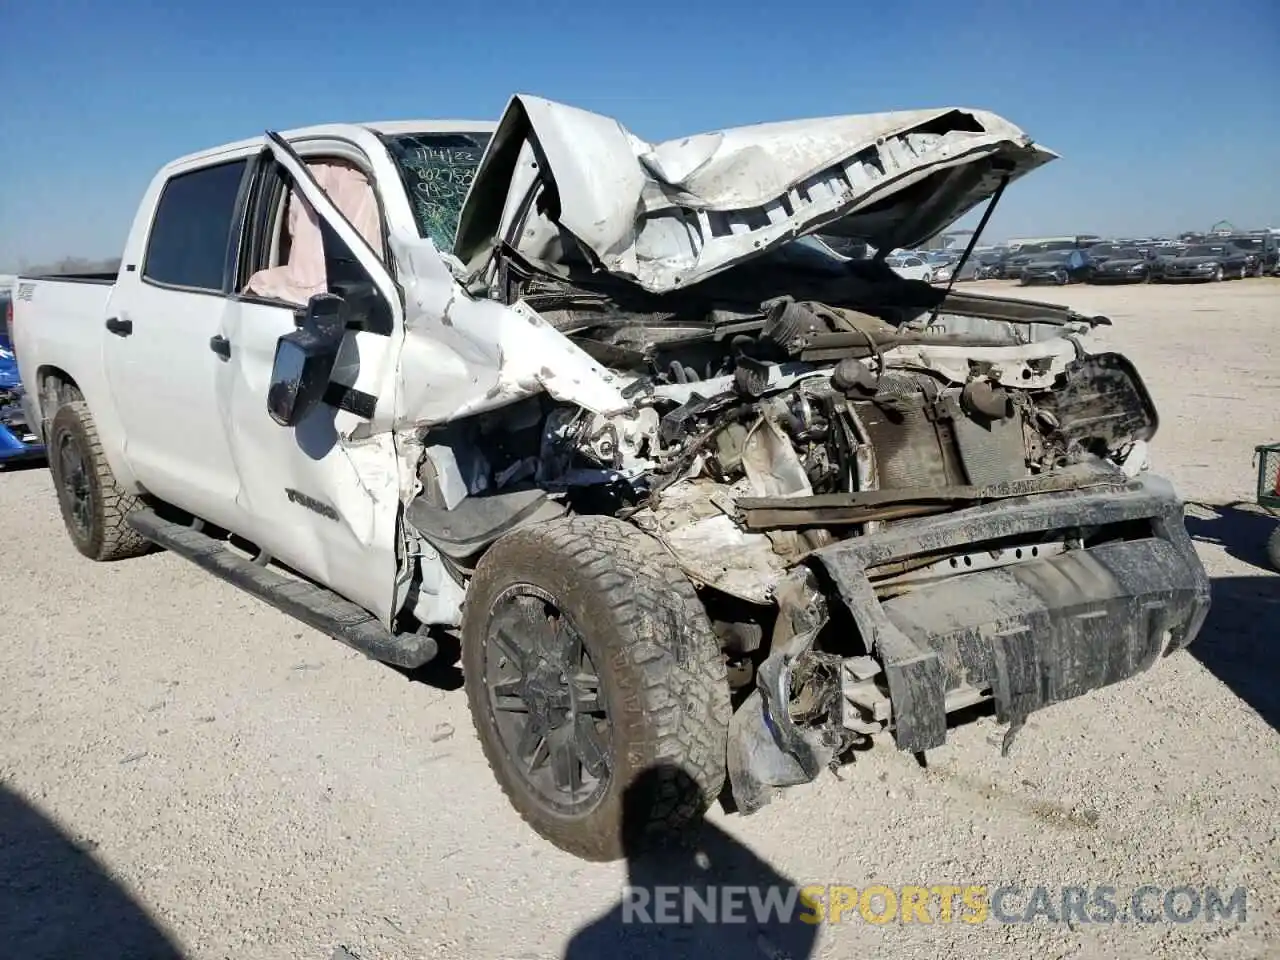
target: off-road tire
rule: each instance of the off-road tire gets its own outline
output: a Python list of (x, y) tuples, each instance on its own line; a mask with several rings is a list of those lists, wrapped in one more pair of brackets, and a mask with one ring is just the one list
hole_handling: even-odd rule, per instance
[[(125, 492), (118, 484), (105, 457), (89, 407), (82, 399), (75, 399), (61, 405), (54, 416), (49, 432), (47, 455), (67, 533), (77, 550), (94, 561), (111, 561), (135, 557), (150, 552), (155, 548), (126, 522), (127, 515), (143, 507), (138, 498)], [(71, 497), (65, 480), (60, 452), (65, 441), (74, 445), (84, 463), (88, 494), (88, 529), (82, 532), (73, 518)]]
[(1277, 526), (1272, 532), (1268, 539), (1266, 547), (1269, 561), (1274, 570), (1280, 571), (1280, 526)]
[[(697, 593), (667, 551), (654, 539), (617, 519), (578, 515), (515, 531), (498, 541), (479, 562), (466, 597), (462, 633), (462, 661), (465, 690), (477, 733), (490, 767), (511, 804), (534, 831), (559, 848), (588, 861), (612, 861), (684, 836), (718, 797), (724, 785), (730, 700), (725, 661)], [(587, 813), (570, 817), (547, 807), (529, 786), (500, 739), (487, 687), (484, 667), (490, 620), (497, 598), (515, 584), (528, 584), (553, 597), (558, 608), (572, 622), (596, 668), (609, 717), (612, 764), (608, 786)]]

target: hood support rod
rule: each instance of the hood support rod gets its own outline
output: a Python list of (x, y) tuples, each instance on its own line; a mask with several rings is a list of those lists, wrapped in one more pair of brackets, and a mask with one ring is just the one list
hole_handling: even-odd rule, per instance
[(978, 225), (972, 234), (961, 257), (953, 269), (944, 292), (944, 298), (934, 307), (930, 317), (930, 324), (935, 323), (942, 304), (947, 299), (960, 273), (971, 254), (987, 224), (1010, 179), (1010, 173), (1007, 168), (1002, 174), (1000, 181), (992, 195)]

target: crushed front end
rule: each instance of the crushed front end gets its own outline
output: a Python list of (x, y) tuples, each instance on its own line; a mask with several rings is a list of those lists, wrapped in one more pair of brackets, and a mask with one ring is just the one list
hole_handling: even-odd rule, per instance
[[(1085, 338), (1107, 319), (1028, 300), (965, 294), (896, 276), (881, 257), (849, 259), (820, 237), (851, 239), (885, 252), (921, 241), (1053, 156), (996, 116), (955, 110), (759, 126), (652, 146), (629, 134), (615, 121), (531, 98), (513, 99), (470, 190), (455, 249), (476, 304), (450, 301), (448, 324), (416, 329), (438, 364), (444, 345), (495, 330), (504, 304), (510, 329), (539, 335), (468, 353), (495, 358), (493, 386), (444, 423), (421, 414), (429, 429), (399, 435), (406, 456), (421, 451), (406, 508), (407, 555), (444, 558), (447, 576), (422, 563), (411, 609), (423, 624), (459, 625), (465, 581), (485, 548), (512, 530), (572, 513), (606, 514), (627, 521), (662, 543), (694, 586), (725, 657), (735, 703), (726, 761), (734, 798), (746, 814), (770, 800), (772, 789), (809, 781), (880, 731), (916, 753), (943, 744), (950, 714), (990, 700), (1012, 735), (1031, 712), (1130, 677), (1195, 639), (1209, 608), (1209, 583), (1186, 532), (1177, 493), (1146, 469), (1159, 418), (1139, 374), (1122, 355), (1089, 352)], [(494, 314), (467, 328), (466, 312)]]
[[(784, 595), (796, 605), (786, 616), (806, 625), (760, 664), (758, 686), (734, 717), (730, 735), (729, 769), (735, 800), (744, 813), (768, 803), (772, 788), (810, 781), (858, 739), (888, 730), (901, 750), (921, 752), (944, 744), (949, 713), (992, 699), (998, 721), (1009, 724), (1004, 748), (1031, 712), (1128, 678), (1193, 641), (1209, 612), (1209, 582), (1184, 526), (1181, 502), (1166, 480), (1148, 475), (1139, 478), (995, 501), (931, 517), (900, 520), (889, 529), (816, 550), (793, 574)], [(817, 724), (806, 721), (804, 703), (826, 703)]]
[[(728, 774), (738, 809), (747, 814), (769, 801), (773, 788), (803, 783), (848, 760), (854, 747), (879, 732), (891, 733), (901, 749), (919, 753), (944, 744), (949, 715), (988, 700), (1013, 734), (1031, 712), (1130, 677), (1193, 640), (1209, 609), (1209, 583), (1184, 527), (1181, 501), (1167, 481), (1148, 473), (1146, 451), (1159, 419), (1137, 371), (1120, 354), (1087, 352), (1082, 340), (1097, 321), (1057, 306), (977, 296), (937, 295), (937, 310), (871, 313), (783, 296), (764, 301), (755, 316), (686, 320), (602, 309), (568, 291), (519, 296), (613, 367), (633, 408), (607, 416), (544, 397), (438, 432), (422, 494), (408, 509), (409, 524), (466, 575), (472, 556), (503, 532), (570, 512), (607, 513), (627, 520), (664, 544), (696, 587), (724, 650), (737, 703), (729, 731)], [(441, 478), (455, 470), (462, 504), (450, 507)]]

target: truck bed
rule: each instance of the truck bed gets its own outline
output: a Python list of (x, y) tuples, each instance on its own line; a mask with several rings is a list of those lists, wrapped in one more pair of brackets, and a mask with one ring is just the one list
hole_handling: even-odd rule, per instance
[(77, 371), (77, 383), (87, 398), (105, 389), (102, 371), (103, 329), (116, 278), (114, 274), (78, 274), (72, 275), (37, 277), (19, 276), (15, 283), (13, 297), (13, 347), (24, 385), (31, 428), (39, 428), (34, 401), (38, 398), (44, 372), (52, 370)]
[(108, 284), (114, 284), (117, 278), (117, 273), (111, 272), (109, 273), (76, 273), (21, 276), (17, 279), (19, 283), (24, 281), (57, 282)]

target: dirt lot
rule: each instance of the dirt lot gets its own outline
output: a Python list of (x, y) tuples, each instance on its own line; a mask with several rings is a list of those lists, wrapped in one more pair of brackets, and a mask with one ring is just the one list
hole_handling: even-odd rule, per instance
[(453, 673), (410, 678), (359, 656), (167, 554), (108, 566), (81, 560), (64, 536), (45, 469), (0, 472), (0, 677), (0, 953), (17, 957), (164, 957), (163, 936), (182, 957), (329, 959), (340, 945), (364, 960), (433, 957), (474, 958), (752, 956), (1061, 958), (1156, 957), (1256, 958), (1280, 953), (1280, 577), (1266, 570), (1261, 547), (1270, 522), (1227, 504), (1252, 497), (1251, 452), (1256, 443), (1280, 439), (1280, 280), (1260, 279), (1192, 287), (1069, 288), (1040, 294), (1115, 319), (1102, 338), (1137, 360), (1163, 413), (1156, 463), (1195, 502), (1189, 522), (1215, 584), (1215, 610), (1198, 643), (1138, 679), (1035, 715), (1005, 760), (998, 751), (1000, 728), (986, 718), (960, 728), (924, 769), (889, 747), (871, 749), (837, 779), (826, 775), (748, 819), (715, 812), (709, 871), (691, 879), (684, 865), (632, 866), (633, 882), (696, 883), (1111, 885), (1123, 892), (1143, 884), (1250, 888), (1246, 923), (872, 925), (852, 915), (841, 924), (759, 932), (748, 926), (623, 927), (616, 910), (628, 868), (578, 863), (535, 838), (508, 807), (484, 764)]

